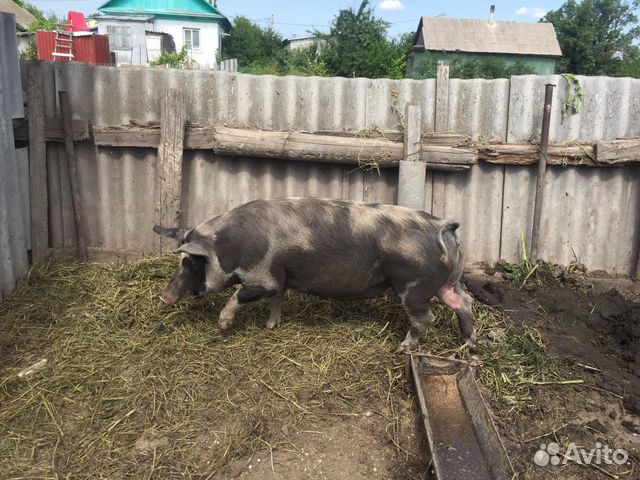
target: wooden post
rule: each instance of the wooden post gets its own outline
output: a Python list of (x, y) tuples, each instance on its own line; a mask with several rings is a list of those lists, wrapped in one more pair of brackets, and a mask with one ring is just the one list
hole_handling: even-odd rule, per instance
[[(161, 101), (160, 142), (158, 150), (156, 192), (156, 224), (171, 227), (180, 225), (183, 146), (184, 142), (186, 121), (186, 107), (183, 92), (170, 88), (163, 96)], [(159, 252), (165, 252), (174, 244), (163, 238), (159, 238)]]
[(398, 191), (398, 205), (404, 206), (420, 210), (424, 209), (425, 182), (426, 172), (426, 164), (420, 160), (421, 143), (421, 110), (419, 105), (407, 105), (405, 112), (404, 149), (403, 160), (400, 161), (399, 168)]
[(62, 121), (64, 132), (64, 142), (68, 168), (69, 182), (72, 193), (72, 204), (76, 230), (76, 241), (78, 256), (83, 260), (87, 258), (87, 250), (84, 225), (82, 220), (81, 203), (81, 197), (80, 192), (74, 141), (73, 140), (73, 131), (72, 114), (67, 92), (62, 91), (58, 92)]
[(29, 71), (27, 89), (27, 112), (28, 124), (30, 196), (31, 234), (31, 263), (38, 263), (47, 257), (49, 249), (48, 204), (48, 193), (46, 159), (45, 120), (44, 89), (44, 77), (41, 69), (34, 67)]
[(445, 65), (443, 61), (439, 61), (437, 67), (436, 92), (436, 109), (435, 128), (436, 132), (447, 132), (449, 128), (448, 123), (449, 93), (449, 66)]
[(531, 258), (537, 261), (539, 253), (539, 236), (544, 195), (546, 183), (546, 175), (547, 155), (549, 139), (549, 134), (551, 111), (553, 95), (553, 88), (556, 86), (552, 84), (546, 84), (545, 94), (543, 116), (541, 135), (540, 154), (538, 164), (538, 170), (533, 220), (531, 250)]

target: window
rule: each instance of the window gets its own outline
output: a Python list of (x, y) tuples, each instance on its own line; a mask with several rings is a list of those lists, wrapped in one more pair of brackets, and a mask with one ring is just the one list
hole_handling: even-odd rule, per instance
[(200, 29), (190, 29), (184, 28), (184, 47), (189, 51), (198, 51), (200, 48)]
[(109, 40), (109, 44), (110, 48), (115, 49), (127, 49), (131, 48), (131, 26), (116, 26), (108, 25), (107, 28), (107, 33)]

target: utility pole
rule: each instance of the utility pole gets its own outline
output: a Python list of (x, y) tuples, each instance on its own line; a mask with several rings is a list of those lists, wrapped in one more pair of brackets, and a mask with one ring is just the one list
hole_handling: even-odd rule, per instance
[(273, 13), (271, 14), (270, 27), (268, 27), (272, 30), (276, 29), (275, 28), (275, 14)]

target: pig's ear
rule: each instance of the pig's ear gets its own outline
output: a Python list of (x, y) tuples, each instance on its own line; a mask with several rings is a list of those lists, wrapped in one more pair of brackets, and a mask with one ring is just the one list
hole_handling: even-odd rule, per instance
[(210, 255), (208, 251), (202, 244), (194, 242), (190, 242), (183, 245), (175, 251), (178, 253), (186, 253), (192, 255), (205, 257), (208, 261)]
[(180, 242), (184, 242), (188, 236), (193, 230), (188, 228), (167, 228), (159, 225), (153, 226), (153, 231), (158, 235), (178, 240)]

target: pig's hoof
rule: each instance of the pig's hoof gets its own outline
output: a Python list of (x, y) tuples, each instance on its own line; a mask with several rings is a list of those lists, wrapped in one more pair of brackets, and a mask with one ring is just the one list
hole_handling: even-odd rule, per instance
[(404, 354), (408, 354), (416, 345), (416, 343), (412, 343), (405, 340), (401, 343), (399, 345), (395, 353)]
[(219, 322), (219, 328), (222, 330), (226, 330), (230, 327), (232, 323), (232, 319), (226, 319), (220, 318), (218, 324)]
[(477, 336), (475, 330), (474, 331), (470, 337), (466, 339), (465, 344), (472, 352), (477, 352), (478, 348)]

